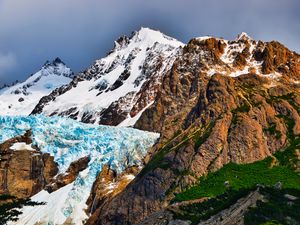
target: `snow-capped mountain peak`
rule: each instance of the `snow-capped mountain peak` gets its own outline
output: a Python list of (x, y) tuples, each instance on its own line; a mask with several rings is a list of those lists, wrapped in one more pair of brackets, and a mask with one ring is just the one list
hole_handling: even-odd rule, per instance
[(157, 30), (155, 30), (148, 28), (142, 27), (139, 31), (135, 32), (134, 33), (133, 37), (131, 39), (134, 41), (138, 41), (143, 42), (146, 44), (152, 44), (156, 42), (160, 43), (161, 44), (168, 44), (173, 45), (178, 47), (182, 45), (182, 43), (181, 43), (175, 39), (164, 34)]
[(67, 86), (55, 91), (48, 96), (42, 99), (33, 111), (32, 114), (42, 113), (46, 115), (52, 115), (67, 116), (84, 122), (117, 125), (124, 121), (123, 125), (133, 125), (142, 110), (152, 104), (161, 83), (163, 73), (170, 68), (175, 59), (180, 47), (184, 44), (157, 31), (147, 28), (141, 28), (139, 31), (133, 32), (132, 37), (122, 36), (114, 42), (114, 49), (105, 57), (96, 61), (92, 66), (82, 73), (76, 76), (72, 82)]
[(143, 27), (138, 31), (136, 31), (132, 32), (131, 36), (129, 37), (125, 35), (120, 36), (114, 43), (114, 49), (109, 53), (111, 54), (112, 53), (128, 47), (129, 45), (133, 45), (135, 44), (140, 46), (143, 45), (147, 46), (151, 46), (155, 43), (165, 44), (174, 46), (178, 47), (183, 45), (184, 44), (175, 39), (164, 34), (157, 30), (155, 30), (148, 28)]
[(40, 98), (51, 93), (55, 89), (70, 82), (74, 75), (71, 69), (66, 66), (65, 63), (58, 58), (57, 58), (52, 61), (47, 61), (38, 72), (28, 77), (25, 81), (14, 84), (8, 87), (4, 88), (0, 91), (0, 111), (2, 115), (28, 115), (33, 109), (38, 102)]
[(66, 66), (66, 64), (58, 57), (57, 57), (52, 61), (47, 60), (44, 64), (43, 67), (57, 67), (61, 65), (62, 66)]
[(237, 41), (242, 40), (254, 40), (245, 32), (243, 32), (239, 34), (238, 35), (236, 39)]
[(50, 74), (54, 74), (59, 76), (63, 76), (73, 78), (74, 76), (74, 74), (69, 67), (67, 67), (65, 63), (58, 57), (56, 57), (53, 61), (49, 61), (47, 60), (42, 67), (40, 71), (43, 72), (39, 75), (46, 76)]
[(53, 62), (54, 65), (62, 64), (65, 65), (65, 63), (58, 57), (56, 57), (56, 58)]

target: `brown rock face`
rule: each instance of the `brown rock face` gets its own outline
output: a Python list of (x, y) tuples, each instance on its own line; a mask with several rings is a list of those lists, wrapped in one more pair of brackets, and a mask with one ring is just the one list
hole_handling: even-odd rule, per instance
[(81, 158), (76, 161), (72, 162), (66, 172), (61, 174), (57, 175), (55, 179), (51, 179), (51, 183), (50, 183), (44, 188), (50, 193), (57, 190), (62, 187), (73, 182), (75, 180), (79, 173), (80, 172), (87, 168), (90, 158), (88, 157), (84, 157), (82, 158)]
[(117, 175), (115, 171), (111, 170), (109, 166), (105, 165), (102, 169), (101, 173), (98, 175), (96, 180), (93, 185), (91, 193), (87, 201), (88, 209), (88, 213), (90, 213), (93, 215), (89, 219), (86, 224), (91, 225), (96, 224), (101, 212), (101, 206), (102, 206), (123, 191), (132, 180), (139, 171), (139, 167), (128, 167), (125, 171), (118, 175)]
[(90, 197), (87, 201), (87, 203), (89, 206), (88, 212), (94, 212), (103, 201), (107, 198), (107, 194), (111, 193), (111, 189), (107, 186), (111, 183), (113, 183), (117, 176), (115, 172), (116, 171), (111, 170), (108, 165), (105, 165), (99, 175), (98, 175), (96, 180), (93, 185)]
[[(294, 73), (300, 74), (296, 70), (296, 60), (300, 57), (275, 43), (254, 43), (246, 38), (229, 43), (232, 49), (223, 50), (226, 45), (222, 40), (212, 39), (200, 40), (194, 39), (188, 43), (172, 68), (164, 77), (162, 85), (153, 105), (144, 112), (135, 126), (141, 129), (160, 132), (161, 136), (160, 142), (153, 148), (147, 164), (134, 181), (129, 184), (124, 191), (117, 195), (108, 202), (104, 202), (98, 207), (97, 218), (93, 222), (100, 225), (107, 224), (122, 225), (136, 224), (156, 212), (166, 207), (176, 192), (181, 191), (195, 182), (201, 176), (218, 169), (228, 162), (247, 163), (262, 159), (285, 147), (287, 143), (287, 126), (284, 120), (288, 118), (294, 121), (293, 129), (295, 134), (299, 133), (300, 122), (299, 117), (299, 87), (292, 83), (285, 82)], [(235, 77), (227, 76), (222, 72), (231, 73), (234, 68), (243, 67), (245, 63), (253, 62), (254, 58), (259, 59), (262, 64), (262, 73), (278, 72), (281, 64), (291, 65), (289, 70), (277, 79), (271, 79), (261, 74), (249, 73)], [(243, 48), (240, 56), (232, 51), (236, 48)], [(282, 59), (274, 61), (270, 59), (272, 55), (279, 55)], [(229, 59), (224, 59), (222, 55), (224, 51), (228, 51)], [(217, 72), (209, 76), (208, 71), (212, 68)], [(232, 63), (224, 63), (232, 59)], [(256, 73), (261, 73), (257, 68)]]
[(34, 147), (35, 150), (11, 150), (10, 148), (14, 143), (23, 142), (27, 144), (32, 144), (31, 136), (31, 132), (29, 130), (25, 135), (10, 139), (0, 145), (0, 154), (1, 158), (0, 163), (0, 194), (8, 194), (20, 198), (26, 198), (30, 197), (43, 189), (46, 184), (57, 174), (58, 170), (57, 164), (54, 162), (54, 158), (48, 154), (44, 154), (39, 151), (37, 147)]
[(300, 73), (300, 67), (299, 56), (297, 53), (289, 51), (287, 48), (278, 42), (274, 41), (267, 43), (265, 48), (263, 52), (262, 53), (263, 64), (262, 65), (262, 71), (264, 74), (268, 74), (274, 72), (274, 71), (285, 74), (287, 76), (294, 78), (299, 78)]

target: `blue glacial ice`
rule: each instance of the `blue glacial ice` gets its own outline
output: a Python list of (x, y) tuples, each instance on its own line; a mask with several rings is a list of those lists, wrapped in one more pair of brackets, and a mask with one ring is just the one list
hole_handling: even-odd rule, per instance
[[(20, 116), (0, 116), (0, 143), (8, 139), (25, 133), (25, 131), (31, 129), (32, 131), (33, 144), (38, 146), (42, 152), (50, 153), (58, 164), (61, 172), (65, 172), (70, 163), (82, 157), (87, 156), (91, 158), (88, 168), (80, 173), (76, 180), (66, 189), (68, 193), (64, 193), (67, 197), (62, 204), (56, 207), (65, 218), (71, 217), (76, 207), (85, 203), (93, 183), (104, 165), (108, 164), (119, 173), (129, 166), (136, 165), (140, 165), (149, 148), (154, 144), (159, 137), (159, 134), (137, 130), (132, 128), (123, 128), (85, 124), (67, 118), (55, 117), (47, 117), (39, 115), (26, 117)], [(63, 222), (63, 218), (53, 218), (49, 215), (43, 218), (47, 223), (51, 224)], [(42, 209), (41, 205), (41, 217), (43, 213), (51, 213), (49, 209)], [(37, 221), (36, 214), (31, 221), (26, 221), (30, 224)], [(29, 217), (25, 212), (30, 213), (30, 209), (26, 209), (23, 215)], [(76, 209), (77, 215), (79, 210), (84, 209)], [(52, 205), (55, 203), (47, 202)]]

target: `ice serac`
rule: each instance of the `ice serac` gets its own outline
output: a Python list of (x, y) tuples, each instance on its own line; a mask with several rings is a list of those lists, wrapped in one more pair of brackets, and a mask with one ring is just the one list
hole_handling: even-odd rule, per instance
[(53, 156), (58, 165), (60, 174), (69, 172), (68, 169), (72, 163), (86, 157), (90, 158), (89, 159), (87, 168), (80, 172), (75, 181), (53, 192), (41, 191), (32, 197), (33, 201), (45, 202), (46, 204), (33, 207), (25, 207), (22, 214), (17, 222), (10, 224), (63, 224), (66, 222), (77, 224), (82, 224), (82, 221), (88, 218), (84, 210), (93, 184), (96, 179), (97, 174), (101, 171), (104, 165), (108, 165), (118, 173), (133, 165), (141, 166), (142, 160), (146, 154), (149, 147), (153, 145), (159, 136), (159, 134), (141, 131), (131, 128), (120, 128), (86, 124), (67, 118), (55, 117), (46, 117), (39, 115), (26, 117), (18, 116), (0, 116), (0, 142), (4, 141), (24, 133), (28, 130), (32, 130), (32, 140), (33, 146), (38, 146), (42, 153), (48, 153)]
[(76, 76), (68, 86), (64, 86), (54, 91), (49, 95), (42, 98), (31, 114), (37, 114), (65, 116), (82, 122), (95, 124), (114, 125), (129, 126), (134, 124), (143, 111), (152, 104), (161, 85), (163, 74), (170, 69), (178, 53), (182, 43), (159, 32), (146, 28), (141, 28), (138, 32), (134, 32), (131, 37), (123, 36), (116, 41), (114, 49), (110, 51), (107, 56), (95, 62), (92, 66), (82, 73)]
[(58, 58), (57, 58), (51, 62), (47, 61), (42, 67), (39, 71), (29, 77), (26, 81), (2, 88), (0, 91), (0, 115), (29, 115), (39, 101), (42, 97), (49, 94), (55, 89), (71, 82), (73, 76), (73, 72)]

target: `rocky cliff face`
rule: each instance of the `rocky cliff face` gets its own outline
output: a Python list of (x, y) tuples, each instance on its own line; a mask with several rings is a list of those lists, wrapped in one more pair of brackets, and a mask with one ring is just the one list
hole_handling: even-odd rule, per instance
[(135, 224), (167, 206), (175, 193), (180, 192), (194, 183), (202, 176), (209, 172), (217, 170), (229, 162), (248, 163), (263, 159), (286, 146), (287, 142), (288, 128), (285, 121), (289, 117), (294, 123), (292, 127), (294, 135), (299, 135), (300, 122), (299, 118), (300, 96), (299, 90), (300, 58), (298, 54), (289, 50), (276, 41), (267, 43), (254, 41), (245, 34), (241, 34), (235, 41), (227, 41), (222, 39), (208, 38), (192, 39), (183, 49), (171, 68), (163, 78), (163, 82), (153, 105), (145, 111), (135, 125), (136, 128), (160, 132), (162, 136), (160, 141), (146, 160), (147, 164), (134, 181), (120, 194), (99, 206), (100, 212), (96, 224)]
[(86, 223), (91, 225), (96, 224), (101, 212), (101, 206), (108, 202), (123, 191), (132, 180), (133, 180), (140, 170), (138, 167), (134, 166), (128, 168), (120, 174), (118, 176), (115, 171), (111, 169), (106, 165), (98, 176), (95, 182), (91, 191), (91, 194), (87, 202), (88, 206), (88, 211), (91, 215), (91, 216)]
[(79, 159), (71, 163), (65, 173), (61, 173), (56, 176), (49, 182), (45, 188), (49, 193), (53, 192), (73, 182), (77, 177), (79, 173), (88, 167), (88, 164), (90, 160), (91, 159), (87, 156)]
[[(1, 144), (0, 145), (0, 154), (1, 158), (0, 163), (0, 195), (4, 194), (14, 196), (18, 198), (28, 198), (42, 190), (52, 179), (58, 173), (58, 165), (54, 161), (54, 157), (50, 156), (50, 154), (41, 153), (37, 147), (30, 147), (32, 143), (30, 130), (25, 135), (10, 139)], [(20, 144), (21, 143), (23, 144), (16, 148), (12, 147)]]

